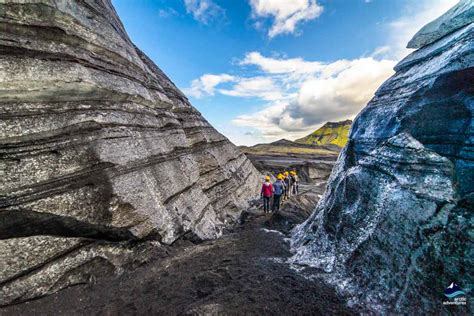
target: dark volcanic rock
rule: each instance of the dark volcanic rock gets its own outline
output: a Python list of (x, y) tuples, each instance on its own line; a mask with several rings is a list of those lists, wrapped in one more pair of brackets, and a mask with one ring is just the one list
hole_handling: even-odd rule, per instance
[[(429, 27), (424, 29), (411, 41), (421, 48), (396, 65), (396, 74), (382, 85), (375, 96), (354, 122), (348, 143), (341, 153), (329, 181), (326, 191), (312, 216), (295, 230), (292, 243), (295, 254), (292, 260), (297, 263), (317, 268), (349, 298), (351, 303), (376, 312), (417, 314), (423, 312), (468, 314), (473, 309), (468, 297), (467, 306), (443, 306), (443, 290), (453, 281), (469, 292), (474, 280), (472, 267), (474, 191), (473, 117), (474, 105), (474, 26), (472, 18), (473, 1), (461, 1), (457, 7)], [(471, 19), (461, 23), (454, 15)]]
[(216, 240), (205, 241), (197, 245), (190, 245), (180, 241), (181, 245), (175, 245), (168, 255), (139, 267), (132, 271), (127, 271), (118, 278), (107, 278), (97, 279), (97, 283), (89, 283), (68, 288), (46, 297), (16, 305), (0, 308), (0, 315), (67, 315), (260, 315), (357, 315), (355, 310), (349, 309), (331, 287), (321, 282), (310, 281), (283, 262), (291, 255), (288, 244), (279, 232), (265, 230), (260, 227), (265, 217), (260, 217), (260, 224), (253, 221), (244, 227), (238, 228), (238, 232), (226, 235)]
[(131, 43), (109, 0), (59, 1), (18, 1), (1, 1), (0, 8), (0, 118), (0, 304), (7, 304), (47, 294), (69, 285), (84, 282), (95, 273), (118, 272), (135, 260), (146, 260), (146, 254), (141, 249), (175, 241), (179, 237), (190, 233), (200, 239), (211, 239), (220, 235), (224, 227), (235, 221), (246, 206), (247, 199), (257, 193), (259, 173), (239, 150), (209, 124), (157, 66)]

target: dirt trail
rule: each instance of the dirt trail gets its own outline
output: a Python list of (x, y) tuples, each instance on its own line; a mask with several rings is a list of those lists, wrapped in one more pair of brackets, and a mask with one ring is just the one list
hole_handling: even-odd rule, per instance
[(300, 196), (287, 204), (279, 215), (263, 215), (257, 208), (249, 211), (240, 225), (220, 239), (194, 244), (189, 241), (180, 241), (162, 253), (154, 260), (130, 272), (126, 272), (120, 276), (100, 279), (94, 284), (86, 284), (68, 288), (53, 295), (0, 310), (1, 315), (19, 314), (24, 315), (90, 315), (161, 314), (165, 315), (184, 314), (198, 315), (227, 314), (235, 315), (250, 314), (284, 315), (295, 314), (354, 314), (335, 293), (333, 289), (321, 282), (307, 280), (293, 270), (284, 262), (290, 255), (289, 246), (283, 233), (267, 230), (263, 228), (277, 228), (285, 233), (297, 222), (302, 220), (306, 215), (302, 214), (298, 204), (313, 203), (318, 191)]

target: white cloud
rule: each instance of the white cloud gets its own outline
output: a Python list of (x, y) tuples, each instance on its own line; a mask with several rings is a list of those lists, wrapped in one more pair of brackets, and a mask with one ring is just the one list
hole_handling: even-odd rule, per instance
[(270, 104), (265, 108), (255, 113), (238, 116), (237, 118), (233, 120), (233, 124), (239, 126), (252, 127), (260, 131), (265, 139), (270, 139), (281, 138), (282, 132), (286, 135), (288, 135), (288, 131), (283, 131), (282, 128), (273, 122), (274, 119), (280, 117), (284, 112), (287, 106), (287, 102), (275, 102)]
[[(184, 91), (192, 96), (201, 97), (217, 93), (234, 97), (254, 98), (269, 102), (265, 108), (254, 113), (242, 115), (233, 120), (234, 125), (249, 127), (258, 131), (260, 136), (268, 140), (299, 137), (312, 131), (316, 127), (327, 121), (336, 121), (354, 117), (370, 99), (380, 84), (392, 74), (395, 61), (386, 59), (378, 60), (373, 57), (362, 58), (351, 60), (340, 60), (330, 63), (326, 63), (315, 61), (307, 61), (300, 58), (291, 58), (287, 59), (266, 57), (258, 52), (251, 52), (246, 54), (240, 65), (257, 67), (261, 71), (261, 75), (250, 77), (241, 77), (224, 74), (206, 74), (197, 79), (192, 81), (190, 88)], [(229, 87), (221, 87), (225, 83), (229, 83)]]
[[(269, 18), (273, 19), (273, 23), (268, 32), (268, 36), (271, 38), (281, 34), (294, 33), (298, 24), (304, 21), (308, 21), (319, 17), (323, 10), (323, 7), (317, 4), (315, 0), (249, 0), (252, 11), (252, 15), (255, 19), (264, 18)], [(258, 20), (256, 25), (261, 26), (260, 22)]]
[(321, 66), (310, 79), (304, 80), (299, 87), (296, 97), (289, 101), (280, 100), (255, 113), (239, 116), (232, 122), (239, 126), (246, 126), (254, 128), (260, 131), (263, 137), (270, 141), (285, 137), (290, 139), (304, 136), (323, 123), (330, 121), (337, 121), (352, 118), (360, 111), (371, 98), (379, 85), (392, 74), (395, 61), (389, 60), (378, 60), (371, 57), (357, 59), (350, 61), (339, 61)]
[(239, 79), (237, 83), (230, 89), (219, 89), (219, 92), (225, 95), (237, 97), (256, 97), (265, 100), (269, 101), (273, 101), (280, 100), (285, 98), (280, 91), (282, 89), (276, 85), (272, 78), (266, 77), (252, 77), (250, 78), (243, 78)]
[(239, 63), (242, 65), (254, 65), (259, 67), (263, 71), (272, 74), (299, 73), (313, 73), (320, 70), (324, 66), (319, 62), (311, 62), (305, 61), (301, 58), (283, 59), (270, 58), (262, 56), (259, 52), (251, 52), (246, 54), (244, 59)]
[(192, 14), (195, 20), (199, 21), (200, 23), (207, 24), (214, 20), (221, 18), (225, 16), (225, 10), (211, 0), (183, 0), (186, 8), (186, 12)]
[(326, 77), (318, 77), (304, 82), (301, 87), (298, 94), (297, 100), (286, 109), (289, 118), (293, 119), (297, 122), (303, 119), (303, 126), (309, 126), (323, 123), (327, 121), (342, 120), (354, 117), (368, 102), (373, 96), (378, 87), (392, 74), (395, 61), (387, 60), (376, 60), (372, 58), (360, 58), (349, 62), (346, 68), (334, 76)]
[[(245, 78), (234, 76), (227, 74), (206, 74), (191, 82), (191, 87), (183, 89), (186, 94), (198, 98), (215, 95), (216, 91), (224, 95), (236, 97), (250, 97), (259, 98), (263, 100), (272, 101), (285, 99), (289, 97), (281, 94), (282, 88), (276, 84), (274, 80), (270, 77), (260, 76)], [(234, 83), (228, 88), (219, 88), (217, 87), (224, 83)]]
[(215, 89), (219, 84), (227, 82), (235, 81), (237, 77), (227, 74), (221, 74), (217, 75), (211, 74), (206, 74), (197, 79), (196, 79), (191, 82), (191, 87), (183, 90), (187, 94), (197, 98), (201, 98), (205, 96), (211, 96), (215, 94)]
[(288, 80), (300, 81), (307, 78), (310, 76), (317, 74), (322, 77), (329, 77), (336, 74), (350, 66), (351, 61), (343, 59), (330, 63), (325, 63), (317, 61), (306, 61), (301, 58), (293, 58), (287, 59), (266, 57), (261, 55), (259, 52), (251, 52), (246, 54), (244, 59), (238, 64), (243, 65), (252, 65), (257, 67), (262, 71), (269, 74), (281, 74), (288, 75)]

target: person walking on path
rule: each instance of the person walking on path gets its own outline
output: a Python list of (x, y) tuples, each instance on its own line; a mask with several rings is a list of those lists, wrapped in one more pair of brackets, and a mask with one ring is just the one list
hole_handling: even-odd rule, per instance
[(283, 176), (284, 175), (280, 174), (277, 177), (277, 182), (276, 180), (273, 184), (273, 191), (274, 189), (273, 201), (272, 212), (278, 212), (280, 208), (281, 198), (282, 194), (284, 194), (285, 186), (285, 185), (283, 181)]
[(285, 176), (284, 181), (286, 187), (285, 194), (285, 200), (289, 199), (291, 196), (291, 180), (288, 171), (285, 171), (284, 176)]
[(299, 191), (299, 180), (297, 175), (296, 170), (294, 170), (290, 172), (291, 176), (292, 184), (292, 195), (298, 195)]
[(265, 179), (265, 181), (262, 186), (261, 192), (261, 196), (263, 199), (264, 209), (264, 213), (266, 213), (270, 212), (270, 200), (273, 194), (273, 186), (271, 182), (270, 181), (270, 176), (266, 176)]

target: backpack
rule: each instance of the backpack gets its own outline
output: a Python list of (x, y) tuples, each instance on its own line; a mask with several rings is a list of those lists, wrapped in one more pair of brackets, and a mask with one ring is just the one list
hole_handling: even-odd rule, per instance
[(273, 185), (270, 183), (265, 182), (262, 186), (261, 194), (265, 197), (271, 197), (273, 192)]
[(283, 194), (284, 188), (284, 186), (282, 182), (280, 181), (276, 181), (273, 185), (274, 189), (274, 193), (275, 195), (279, 195)]

